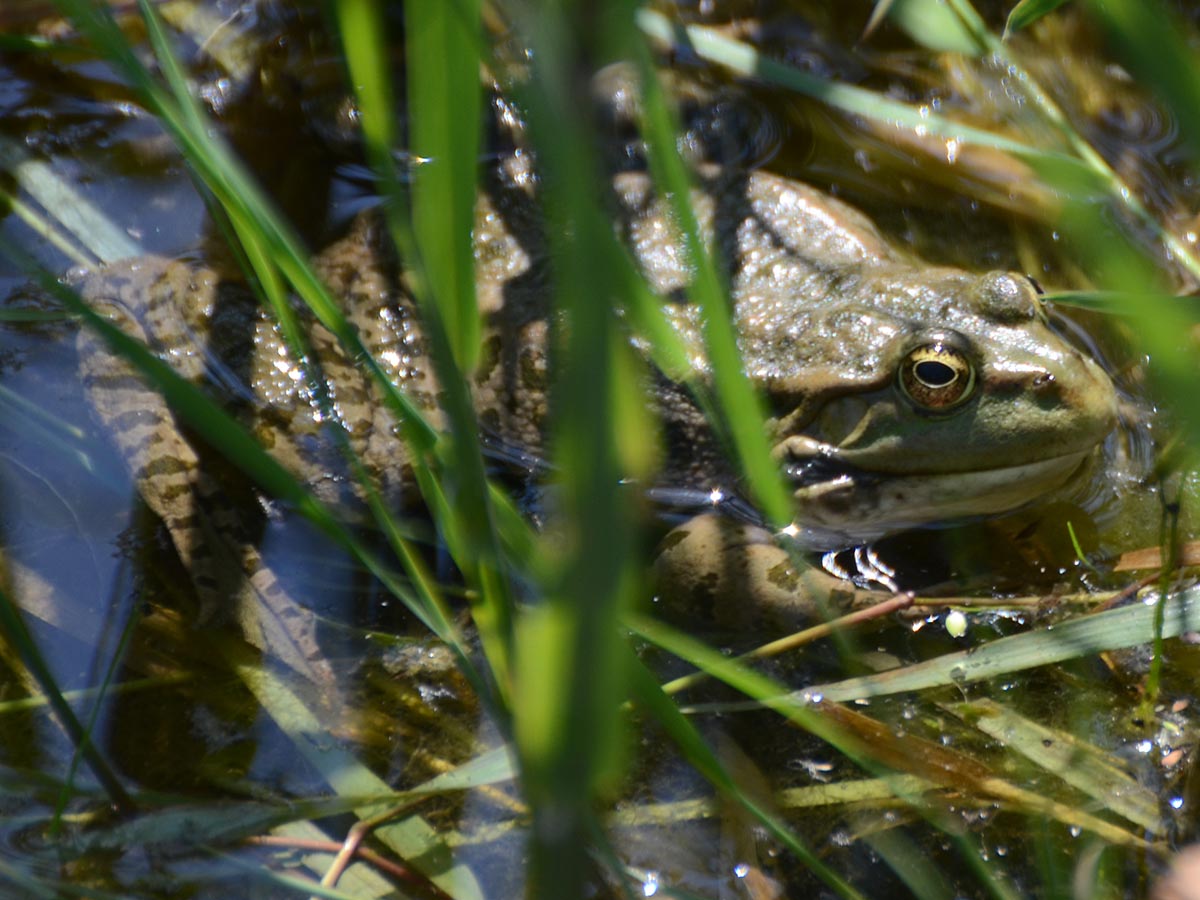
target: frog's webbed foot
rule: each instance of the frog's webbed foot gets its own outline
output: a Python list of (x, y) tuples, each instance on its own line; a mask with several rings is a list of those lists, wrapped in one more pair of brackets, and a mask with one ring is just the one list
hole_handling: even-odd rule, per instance
[(766, 529), (712, 514), (698, 516), (672, 530), (662, 542), (655, 572), (659, 602), (668, 617), (709, 622), (722, 627), (741, 630), (803, 628), (879, 599), (878, 595), (858, 588), (815, 567), (797, 563)]

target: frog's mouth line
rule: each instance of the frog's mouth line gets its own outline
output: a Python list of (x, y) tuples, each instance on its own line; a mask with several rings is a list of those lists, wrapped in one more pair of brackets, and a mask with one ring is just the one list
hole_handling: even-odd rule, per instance
[(1014, 475), (1036, 473), (1073, 466), (1083, 460), (1092, 451), (1084, 450), (1034, 460), (1016, 465), (982, 469), (968, 469), (960, 471), (897, 471), (893, 472), (865, 469), (831, 455), (818, 454), (801, 458), (793, 456), (783, 467), (784, 476), (796, 489), (809, 488), (836, 482), (850, 482), (862, 488), (868, 488), (882, 483), (902, 481), (968, 481), (976, 478), (989, 481), (1006, 480), (1005, 472)]
[(949, 523), (1007, 512), (1044, 497), (1072, 482), (1092, 450), (1071, 453), (1010, 467), (951, 473), (889, 475), (869, 472), (838, 463), (837, 459), (799, 460), (785, 468), (794, 485), (793, 496), (800, 541), (813, 549), (835, 549), (861, 543), (910, 528)]
[(863, 469), (830, 456), (819, 455), (800, 459), (793, 459), (783, 466), (784, 477), (797, 488), (811, 487), (848, 478), (854, 482), (865, 486), (884, 480), (889, 476)]

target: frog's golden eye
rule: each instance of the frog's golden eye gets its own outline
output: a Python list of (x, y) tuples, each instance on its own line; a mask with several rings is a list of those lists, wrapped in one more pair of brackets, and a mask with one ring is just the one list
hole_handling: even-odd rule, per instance
[(908, 353), (901, 364), (898, 376), (901, 390), (915, 405), (924, 410), (934, 412), (947, 411), (964, 401), (971, 395), (975, 382), (974, 367), (962, 352), (940, 341), (936, 341), (917, 347)]

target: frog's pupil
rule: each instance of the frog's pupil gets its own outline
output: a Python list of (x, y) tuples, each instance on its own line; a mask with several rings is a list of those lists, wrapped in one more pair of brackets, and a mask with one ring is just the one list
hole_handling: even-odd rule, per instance
[(925, 360), (917, 363), (914, 368), (914, 374), (921, 383), (932, 388), (940, 388), (948, 386), (955, 380), (957, 373), (952, 367), (941, 362)]

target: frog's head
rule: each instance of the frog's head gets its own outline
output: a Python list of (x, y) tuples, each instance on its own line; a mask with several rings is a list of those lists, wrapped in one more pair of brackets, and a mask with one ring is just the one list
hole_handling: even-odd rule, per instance
[(743, 335), (753, 371), (764, 384), (777, 414), (770, 422), (774, 452), (793, 485), (800, 538), (816, 548), (842, 547), (914, 526), (1012, 510), (1066, 484), (1115, 425), (1117, 403), (1113, 384), (1099, 366), (1053, 331), (1031, 281), (1002, 271), (975, 277), (953, 269), (902, 269), (840, 274), (830, 293), (839, 299), (809, 312), (792, 348), (807, 347), (783, 365), (778, 340), (765, 360), (754, 322)]

